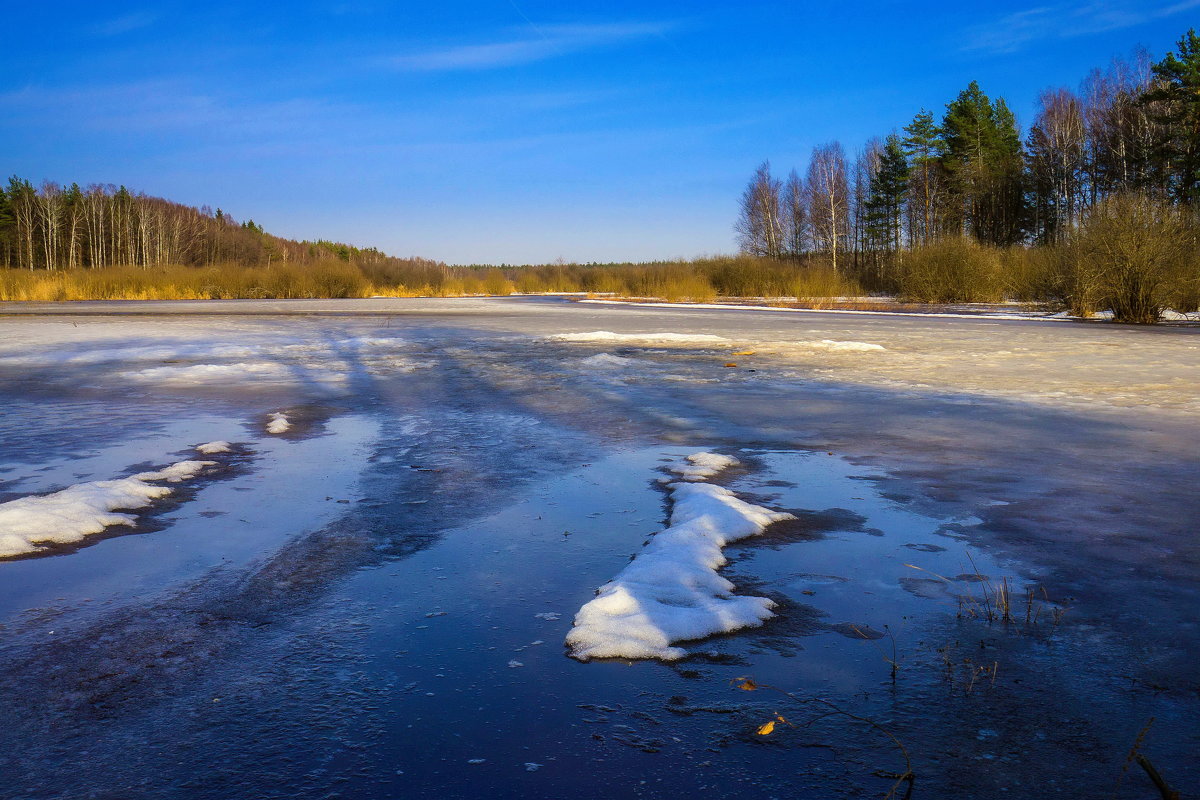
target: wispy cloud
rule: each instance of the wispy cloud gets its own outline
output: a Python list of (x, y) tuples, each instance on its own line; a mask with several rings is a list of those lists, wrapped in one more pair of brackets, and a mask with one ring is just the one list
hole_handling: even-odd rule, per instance
[(534, 28), (536, 36), (511, 37), (505, 40), (456, 46), (397, 56), (387, 59), (389, 65), (402, 70), (422, 72), (496, 69), (541, 61), (583, 51), (623, 44), (628, 42), (662, 35), (672, 27), (672, 23), (656, 22), (564, 25), (542, 25)]
[(966, 33), (963, 50), (1002, 53), (1015, 52), (1036, 41), (1071, 38), (1134, 27), (1157, 20), (1173, 16), (1200, 7), (1200, 0), (1181, 0), (1171, 3), (1133, 2), (1126, 0), (1093, 0), (1089, 2), (1039, 6), (1012, 13), (971, 28)]
[(121, 35), (150, 26), (158, 20), (158, 14), (147, 11), (141, 11), (127, 14), (104, 21), (94, 26), (93, 31), (96, 35), (104, 37), (112, 37)]

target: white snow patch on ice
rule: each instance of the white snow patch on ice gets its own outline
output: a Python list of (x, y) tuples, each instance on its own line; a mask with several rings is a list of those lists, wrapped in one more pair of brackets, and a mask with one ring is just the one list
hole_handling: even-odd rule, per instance
[[(295, 370), (284, 364), (273, 362), (240, 362), (228, 364), (197, 364), (186, 366), (162, 366), (124, 373), (129, 379), (141, 382), (176, 383), (195, 384), (253, 380), (292, 381), (295, 377)], [(326, 369), (313, 369), (306, 372), (307, 379), (325, 382), (341, 382), (347, 379), (346, 374)]]
[(655, 535), (643, 551), (611, 581), (600, 588), (598, 596), (581, 608), (565, 641), (573, 657), (584, 661), (594, 658), (654, 658), (669, 661), (684, 657), (688, 652), (671, 644), (758, 625), (773, 614), (774, 603), (770, 598), (733, 595), (734, 585), (716, 571), (727, 562), (721, 550), (726, 544), (761, 533), (771, 523), (793, 517), (789, 514), (774, 511), (739, 500), (732, 491), (712, 484), (679, 482), (670, 485), (673, 508), (669, 527)]
[(580, 362), (583, 366), (594, 369), (604, 369), (623, 368), (633, 364), (634, 360), (629, 358), (602, 353), (581, 360)]
[(629, 342), (651, 344), (717, 344), (729, 342), (725, 337), (708, 334), (659, 333), (617, 333), (606, 331), (585, 332), (557, 334), (547, 337), (551, 340), (571, 342)]
[(134, 478), (143, 481), (164, 481), (175, 483), (194, 478), (209, 466), (214, 466), (218, 462), (195, 460), (187, 460), (176, 463), (157, 471), (138, 473)]
[(855, 341), (841, 341), (825, 339), (824, 340), (796, 343), (800, 346), (816, 349), (834, 351), (857, 352), (871, 352), (886, 351), (882, 345)]
[(281, 434), (285, 433), (291, 428), (291, 424), (286, 415), (281, 412), (274, 412), (270, 414), (270, 420), (266, 427), (266, 431), (271, 434)]
[(245, 358), (259, 355), (265, 351), (263, 347), (226, 344), (198, 345), (172, 343), (134, 347), (97, 347), (86, 349), (3, 356), (0, 363), (90, 365), (114, 362), (162, 361), (195, 358)]
[(189, 460), (173, 464), (160, 470), (142, 473), (122, 479), (81, 483), (47, 495), (20, 498), (0, 505), (0, 557), (8, 557), (36, 552), (44, 545), (74, 543), (114, 525), (134, 525), (133, 515), (114, 512), (143, 508), (172, 492), (171, 488), (150, 483), (156, 481), (176, 483), (193, 478), (217, 462)]
[(701, 481), (712, 477), (725, 469), (739, 464), (738, 460), (734, 457), (716, 453), (706, 452), (701, 452), (690, 455), (683, 459), (668, 466), (667, 470), (686, 481)]
[(228, 441), (221, 440), (201, 444), (195, 447), (199, 453), (209, 455), (213, 454), (226, 453), (231, 451), (232, 446)]

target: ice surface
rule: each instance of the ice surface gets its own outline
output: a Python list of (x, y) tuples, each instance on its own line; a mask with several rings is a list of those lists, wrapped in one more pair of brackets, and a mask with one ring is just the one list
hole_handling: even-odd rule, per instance
[(616, 333), (608, 331), (585, 332), (558, 334), (548, 337), (552, 340), (571, 342), (624, 342), (650, 344), (720, 344), (730, 341), (724, 337), (708, 334), (666, 333)]
[[(139, 362), (223, 359), (272, 358), (282, 356), (319, 356), (357, 351), (361, 347), (375, 350), (398, 349), (407, 344), (402, 338), (369, 336), (333, 337), (308, 340), (294, 336), (283, 336), (248, 344), (241, 342), (215, 342), (204, 344), (168, 339), (140, 346), (105, 346), (104, 340), (86, 339), (60, 343), (52, 350), (0, 354), (0, 365), (90, 365), (120, 362)], [(152, 328), (146, 335), (162, 334)]]
[(633, 359), (603, 353), (581, 359), (580, 364), (586, 367), (594, 369), (606, 369), (621, 368), (629, 366), (635, 363)]
[(320, 385), (334, 393), (341, 392), (353, 373), (382, 375), (413, 371), (429, 365), (399, 353), (408, 344), (405, 340), (387, 336), (314, 335), (310, 333), (294, 333), (265, 337), (251, 327), (234, 324), (222, 328), (211, 341), (203, 343), (179, 338), (177, 324), (169, 334), (162, 326), (134, 323), (129, 326), (129, 339), (140, 343), (87, 337), (97, 329), (58, 331), (30, 340), (0, 341), (0, 368), (56, 369), (56, 374), (106, 367), (102, 373), (94, 370), (89, 379), (126, 386), (130, 383), (165, 386), (175, 390), (200, 387), (243, 385), (268, 387), (281, 384)]
[(292, 427), (285, 413), (279, 412), (273, 412), (270, 416), (270, 420), (266, 427), (267, 432), (273, 434), (282, 434), (287, 432)]
[[(123, 373), (123, 377), (140, 382), (201, 384), (239, 382), (250, 380), (291, 381), (295, 375), (295, 370), (284, 364), (272, 362), (257, 361), (222, 364), (196, 364), (188, 366), (163, 366)], [(347, 377), (344, 373), (311, 369), (306, 374), (309, 380), (332, 382), (346, 381)]]
[(133, 525), (135, 517), (115, 511), (144, 508), (157, 499), (171, 494), (172, 488), (151, 483), (158, 481), (177, 483), (193, 478), (217, 462), (190, 460), (173, 464), (161, 470), (141, 473), (128, 478), (81, 483), (47, 495), (20, 498), (0, 505), (0, 557), (8, 557), (36, 552), (45, 545), (74, 543), (114, 525)]
[[(758, 625), (771, 616), (775, 604), (770, 598), (734, 595), (734, 585), (716, 571), (727, 562), (721, 550), (726, 544), (759, 534), (771, 523), (793, 517), (739, 500), (731, 490), (705, 483), (676, 482), (670, 485), (673, 508), (669, 527), (655, 535), (643, 551), (611, 581), (600, 588), (598, 596), (581, 608), (565, 641), (572, 657), (584, 661), (594, 658), (654, 658), (672, 662), (687, 655), (687, 651), (673, 643)], [(700, 452), (688, 458), (689, 465), (716, 470), (730, 457)]]

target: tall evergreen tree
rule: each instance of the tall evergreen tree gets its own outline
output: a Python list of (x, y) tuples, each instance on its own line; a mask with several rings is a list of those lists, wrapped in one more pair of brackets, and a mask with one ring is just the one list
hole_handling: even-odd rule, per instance
[(1147, 101), (1162, 104), (1155, 116), (1165, 127), (1165, 135), (1161, 147), (1161, 155), (1169, 174), (1169, 186), (1176, 200), (1200, 203), (1200, 36), (1192, 29), (1178, 42), (1178, 53), (1170, 53), (1160, 62), (1153, 66), (1153, 73), (1160, 83), (1144, 96)]
[(885, 140), (880, 155), (879, 168), (872, 177), (868, 202), (868, 223), (873, 241), (879, 242), (883, 249), (894, 254), (902, 248), (903, 210), (908, 191), (909, 165), (902, 141), (897, 134), (892, 133)]
[(14, 263), (15, 235), (15, 224), (10, 197), (4, 186), (0, 184), (0, 263), (6, 268), (12, 267)]
[(906, 135), (902, 141), (908, 161), (909, 185), (909, 223), (910, 245), (930, 243), (941, 231), (941, 218), (945, 179), (942, 162), (945, 152), (945, 143), (931, 111), (922, 109), (904, 129)]
[(992, 102), (974, 80), (948, 107), (942, 126), (947, 152), (944, 162), (950, 177), (952, 187), (959, 199), (960, 222), (962, 230), (974, 234), (980, 241), (1001, 245), (1013, 244), (1021, 238), (1024, 221), (1024, 194), (1022, 190), (1023, 152), (1014, 116), (1003, 99)]

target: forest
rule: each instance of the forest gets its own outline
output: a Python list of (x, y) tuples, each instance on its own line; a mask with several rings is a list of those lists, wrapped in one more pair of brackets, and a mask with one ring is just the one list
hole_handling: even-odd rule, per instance
[(1188, 313), (1200, 307), (1200, 38), (1189, 30), (1173, 52), (1156, 61), (1144, 51), (1087, 74), (1077, 90), (1062, 87), (1043, 90), (1026, 134), (1003, 98), (992, 99), (973, 81), (938, 114), (922, 109), (901, 129), (869, 141), (851, 159), (838, 141), (816, 146), (805, 169), (777, 178), (766, 161), (755, 171), (741, 198), (736, 226), (740, 255), (669, 263), (459, 267), (326, 241), (296, 241), (271, 235), (252, 220), (238, 222), (220, 209), (194, 208), (110, 185), (67, 186), (12, 177), (0, 192), (0, 300), (402, 296), (574, 291), (698, 301), (721, 296), (814, 298), (882, 294), (917, 303), (1026, 302), (1086, 316), (1109, 309), (1120, 322), (1155, 323), (1167, 309)]
[(1164, 308), (1193, 311), (1198, 303), (1200, 184), (1200, 38), (1192, 29), (1179, 42), (1177, 51), (1156, 62), (1144, 51), (1087, 74), (1078, 90), (1062, 87), (1043, 90), (1025, 137), (1004, 98), (991, 99), (975, 81), (948, 104), (941, 118), (923, 108), (902, 129), (871, 140), (851, 159), (837, 141), (814, 147), (804, 174), (794, 170), (779, 180), (764, 161), (743, 192), (736, 229), (743, 252), (762, 258), (820, 264), (870, 290), (930, 303), (1014, 299), (1063, 304), (1082, 314), (1110, 308), (1120, 321), (1153, 322)]

